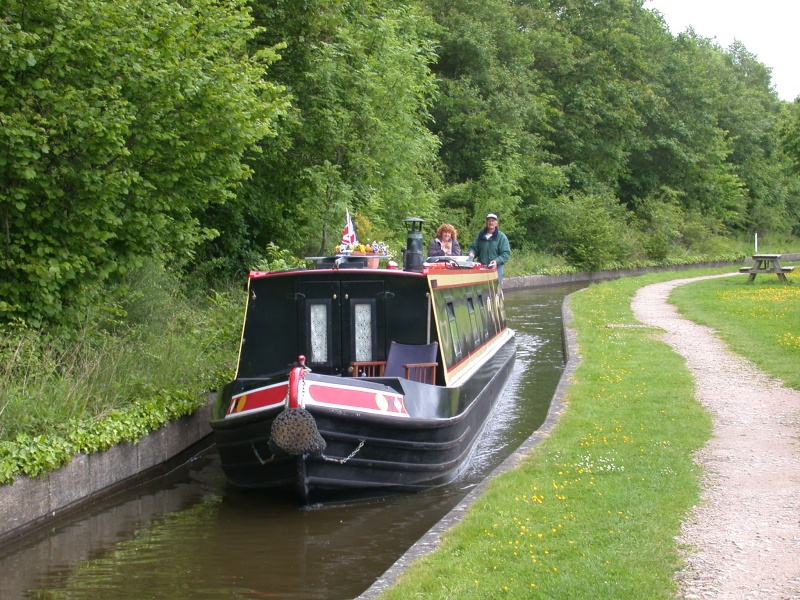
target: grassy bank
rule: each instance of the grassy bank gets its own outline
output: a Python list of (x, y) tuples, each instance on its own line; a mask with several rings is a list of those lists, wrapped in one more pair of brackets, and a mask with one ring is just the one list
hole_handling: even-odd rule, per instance
[(119, 302), (98, 308), (98, 314), (87, 315), (83, 328), (66, 330), (44, 329), (37, 330), (11, 325), (0, 327), (0, 483), (10, 483), (17, 474), (36, 476), (64, 465), (76, 454), (101, 451), (123, 441), (135, 440), (195, 410), (207, 401), (206, 394), (231, 377), (235, 363), (244, 302), (241, 287), (191, 297), (181, 291), (180, 282), (166, 270), (149, 267), (133, 274), (119, 291)]
[[(636, 326), (629, 304), (638, 287), (658, 281), (726, 271), (718, 269), (676, 274), (657, 274), (595, 285), (573, 296), (571, 304), (582, 359), (566, 398), (568, 407), (552, 434), (515, 469), (492, 481), (463, 522), (445, 535), (441, 548), (416, 562), (382, 598), (548, 598), (584, 600), (590, 598), (673, 598), (675, 590), (673, 576), (681, 561), (675, 539), (681, 520), (698, 498), (699, 474), (690, 457), (708, 440), (711, 428), (710, 417), (694, 399), (693, 382), (682, 361), (668, 346), (654, 339), (657, 329)], [(781, 373), (798, 369), (796, 286), (781, 286), (763, 277), (753, 285), (745, 284), (746, 278), (737, 276), (679, 287), (681, 310), (690, 317), (710, 322), (745, 355), (762, 354), (766, 346), (778, 352), (763, 362), (783, 365)], [(748, 326), (740, 324), (746, 315)]]
[(683, 316), (695, 322), (712, 327), (723, 340), (736, 352), (749, 358), (763, 370), (780, 379), (793, 389), (800, 389), (800, 272), (795, 272), (787, 275), (787, 280), (795, 285), (786, 285), (779, 282), (776, 276), (771, 274), (759, 275), (752, 284), (747, 284), (745, 275), (721, 279), (696, 282), (677, 288), (672, 295), (672, 300)]

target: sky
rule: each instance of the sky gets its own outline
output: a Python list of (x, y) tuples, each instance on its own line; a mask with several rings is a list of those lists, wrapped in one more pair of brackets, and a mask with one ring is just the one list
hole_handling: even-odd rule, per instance
[(644, 0), (644, 7), (661, 13), (673, 34), (681, 33), (691, 25), (700, 36), (713, 39), (725, 49), (736, 39), (740, 40), (749, 52), (756, 55), (758, 61), (772, 69), (772, 84), (782, 100), (793, 101), (800, 93), (800, 35), (797, 30), (800, 19), (800, 0)]

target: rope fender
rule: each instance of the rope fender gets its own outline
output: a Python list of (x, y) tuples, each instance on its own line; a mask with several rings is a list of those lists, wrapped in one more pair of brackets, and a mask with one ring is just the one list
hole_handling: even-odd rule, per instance
[(273, 421), (268, 444), (274, 457), (280, 454), (301, 455), (306, 454), (316, 456), (322, 455), (326, 447), (326, 443), (319, 432), (314, 418), (308, 411), (301, 407), (301, 385), (305, 385), (305, 356), (299, 356), (299, 363), (292, 368), (289, 377), (288, 407)]

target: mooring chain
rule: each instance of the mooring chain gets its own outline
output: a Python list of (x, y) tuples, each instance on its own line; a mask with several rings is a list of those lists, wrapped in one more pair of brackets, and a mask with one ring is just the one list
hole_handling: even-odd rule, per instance
[(251, 446), (255, 456), (262, 466), (270, 462), (274, 459), (274, 456), (271, 456), (271, 457), (267, 459), (263, 459), (258, 452), (254, 442), (251, 442)]
[[(319, 456), (324, 460), (330, 462), (335, 462), (340, 464), (344, 464), (352, 458), (361, 450), (365, 443), (366, 439), (361, 439), (359, 444), (355, 450), (348, 456), (344, 458), (335, 458), (327, 456), (323, 454)], [(257, 449), (254, 442), (252, 442), (251, 447), (256, 458), (262, 466), (274, 461), (274, 455), (267, 459), (263, 459)]]
[[(306, 381), (305, 376), (303, 376), (300, 381), (300, 385), (301, 387), (299, 391), (298, 398), (299, 399), (305, 398), (306, 386), (307, 385)], [(310, 372), (310, 369), (308, 369), (304, 372)], [(302, 402), (300, 406), (303, 406)]]
[(364, 446), (366, 439), (361, 439), (358, 446), (350, 455), (345, 458), (341, 459), (329, 457), (323, 454), (321, 457), (323, 459), (330, 462), (335, 462), (340, 464), (344, 464), (356, 455), (361, 449)]

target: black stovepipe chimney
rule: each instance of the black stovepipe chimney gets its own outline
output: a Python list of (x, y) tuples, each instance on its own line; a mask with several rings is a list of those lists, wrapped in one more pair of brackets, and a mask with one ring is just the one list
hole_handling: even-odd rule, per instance
[(407, 230), (407, 245), (403, 252), (403, 268), (407, 271), (412, 271), (421, 272), (423, 267), (423, 238), (422, 229), (423, 219), (415, 217), (411, 217), (404, 220)]

